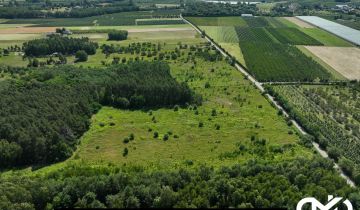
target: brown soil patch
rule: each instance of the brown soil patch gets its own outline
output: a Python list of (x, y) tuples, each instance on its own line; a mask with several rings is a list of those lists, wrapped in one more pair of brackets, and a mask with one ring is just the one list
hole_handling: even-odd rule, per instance
[(57, 27), (18, 27), (16, 28), (8, 28), (2, 29), (0, 30), (0, 34), (29, 34), (44, 33), (55, 32)]
[(314, 28), (314, 26), (310, 24), (295, 17), (283, 17), (287, 20), (295, 24), (300, 27), (305, 28)]
[(351, 80), (355, 79), (360, 80), (360, 49), (355, 47), (334, 47), (314, 46), (306, 46), (306, 48), (337, 71), (347, 78)]

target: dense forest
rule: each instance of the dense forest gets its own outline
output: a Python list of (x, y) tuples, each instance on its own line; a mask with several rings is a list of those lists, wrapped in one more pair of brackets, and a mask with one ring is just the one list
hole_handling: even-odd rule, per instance
[(323, 203), (327, 203), (329, 194), (335, 194), (340, 197), (345, 197), (351, 201), (354, 209), (358, 209), (360, 205), (360, 195), (358, 189), (349, 187), (336, 173), (331, 161), (319, 157), (311, 160), (301, 159), (274, 164), (270, 163), (265, 164), (252, 160), (244, 164), (216, 169), (204, 166), (197, 166), (192, 169), (187, 168), (177, 169), (173, 171), (161, 171), (151, 172), (140, 169), (120, 168), (112, 166), (105, 166), (98, 167), (79, 165), (72, 165), (61, 170), (52, 172), (44, 176), (28, 177), (24, 176), (0, 177), (0, 209), (17, 209), (21, 208), (33, 209), (70, 208), (74, 207), (85, 208), (147, 208), (151, 207), (160, 208), (207, 208), (211, 207), (224, 208), (234, 207), (241, 208), (281, 208), (294, 209), (298, 201), (309, 195), (316, 197)]
[[(88, 129), (90, 116), (95, 113), (103, 105), (107, 105), (122, 108), (140, 109), (150, 107), (158, 107), (180, 105), (193, 102), (194, 97), (193, 93), (186, 84), (180, 84), (170, 76), (170, 69), (167, 64), (159, 62), (132, 62), (121, 65), (113, 65), (105, 69), (85, 69), (68, 66), (61, 66), (50, 69), (45, 68), (31, 70), (19, 80), (9, 82), (5, 85), (1, 85), (0, 94), (1, 99), (0, 122), (0, 167), (9, 167), (17, 165), (40, 163), (49, 163), (59, 161), (69, 157), (78, 142), (78, 138)], [(2, 72), (21, 72), (21, 70), (3, 68)]]
[(26, 56), (41, 56), (50, 55), (54, 53), (60, 53), (64, 55), (71, 55), (75, 53), (80, 50), (84, 50), (87, 54), (92, 55), (96, 53), (96, 49), (98, 48), (98, 44), (91, 41), (87, 37), (77, 38), (73, 38), (65, 37), (58, 35), (51, 35), (50, 37), (41, 39), (37, 39), (26, 42), (23, 45), (24, 52)]
[(257, 9), (256, 5), (240, 4), (225, 4), (209, 3), (198, 1), (196, 2), (190, 2), (186, 4), (185, 10), (183, 13), (184, 16), (239, 16), (242, 14), (256, 14), (257, 10)]

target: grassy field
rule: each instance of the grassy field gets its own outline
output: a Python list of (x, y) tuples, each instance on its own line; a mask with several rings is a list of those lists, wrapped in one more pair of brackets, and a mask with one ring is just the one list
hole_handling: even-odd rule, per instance
[[(193, 107), (181, 108), (177, 111), (170, 109), (160, 109), (149, 111), (135, 111), (119, 110), (105, 106), (97, 115), (92, 118), (92, 124), (90, 130), (83, 136), (78, 150), (70, 161), (89, 163), (94, 165), (110, 163), (120, 165), (142, 166), (155, 169), (162, 168), (176, 168), (194, 165), (205, 164), (217, 167), (247, 160), (259, 157), (251, 140), (251, 136), (261, 139), (266, 139), (268, 152), (261, 159), (275, 161), (291, 159), (298, 155), (308, 157), (312, 155), (310, 151), (297, 144), (298, 136), (294, 134), (296, 129), (287, 126), (285, 121), (255, 88), (238, 72), (224, 62), (208, 62), (197, 58), (195, 68), (191, 69), (192, 63), (184, 63), (180, 61), (171, 62), (171, 73), (180, 81), (187, 81), (191, 88), (204, 97), (204, 103), (195, 110)], [(269, 151), (274, 147), (285, 147), (290, 148), (280, 155)], [(234, 155), (234, 153), (241, 144), (248, 148), (246, 152)], [(122, 140), (130, 135), (134, 133), (135, 139), (126, 145)], [(123, 157), (122, 152), (126, 146), (129, 150), (128, 156)], [(169, 140), (163, 140), (164, 134), (169, 134)], [(154, 139), (154, 132), (158, 132), (159, 136)], [(206, 83), (210, 84), (210, 88), (204, 88)], [(203, 122), (202, 128), (198, 125)], [(221, 127), (216, 129), (217, 124)], [(157, 121), (154, 124), (153, 118)], [(110, 123), (116, 124), (111, 126)]]
[(238, 43), (219, 43), (220, 46), (224, 48), (227, 52), (236, 58), (242, 65), (246, 66), (246, 63), (240, 47)]
[(238, 41), (239, 41), (234, 27), (232, 26), (221, 26), (223, 27), (217, 26), (202, 26), (200, 27), (203, 31), (204, 29), (208, 35), (213, 38), (215, 42), (220, 43), (238, 43)]

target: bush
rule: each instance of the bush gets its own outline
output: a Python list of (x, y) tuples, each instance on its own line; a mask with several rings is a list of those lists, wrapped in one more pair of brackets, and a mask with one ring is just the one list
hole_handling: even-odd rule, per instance
[(199, 126), (200, 128), (203, 127), (204, 123), (203, 125), (203, 122), (199, 122), (198, 128)]
[(128, 154), (128, 148), (124, 148), (123, 153), (123, 157), (126, 157)]
[(129, 143), (129, 141), (130, 141), (128, 137), (125, 137), (123, 141), (123, 143), (126, 143), (124, 144)]
[(84, 62), (88, 60), (88, 55), (84, 50), (80, 50), (78, 51), (77, 51), (75, 55), (76, 61), (77, 62)]
[(108, 33), (108, 40), (116, 40), (114, 41), (126, 40), (128, 35), (128, 31), (122, 30), (115, 30), (117, 31), (112, 31)]
[(335, 159), (333, 160), (338, 161), (339, 157), (340, 159), (341, 153), (341, 152), (338, 148), (334, 147), (330, 147), (328, 150), (328, 154), (330, 158)]
[(159, 135), (158, 132), (154, 132), (154, 136), (153, 134), (154, 138), (158, 138)]
[(166, 141), (169, 139), (169, 134), (166, 134), (163, 136), (163, 140)]

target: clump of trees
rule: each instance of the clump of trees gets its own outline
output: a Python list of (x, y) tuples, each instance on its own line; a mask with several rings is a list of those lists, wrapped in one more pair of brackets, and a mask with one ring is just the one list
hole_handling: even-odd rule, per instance
[(57, 35), (51, 35), (50, 37), (41, 39), (32, 40), (24, 43), (23, 46), (24, 52), (26, 56), (44, 56), (53, 54), (58, 53), (64, 55), (74, 55), (77, 51), (82, 50), (86, 52), (87, 54), (92, 55), (96, 53), (96, 49), (98, 48), (98, 44), (90, 41), (88, 37), (77, 38), (73, 38), (65, 37)]
[(113, 40), (117, 41), (126, 40), (128, 35), (128, 31), (124, 30), (112, 30), (114, 31), (110, 31), (108, 34), (108, 40)]

